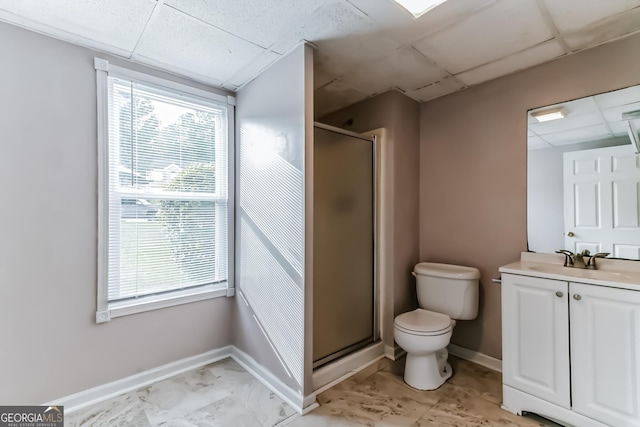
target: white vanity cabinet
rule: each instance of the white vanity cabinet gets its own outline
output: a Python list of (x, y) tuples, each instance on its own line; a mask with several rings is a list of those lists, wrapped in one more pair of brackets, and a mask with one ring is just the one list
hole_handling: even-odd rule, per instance
[(628, 289), (612, 286), (578, 283), (571, 280), (550, 279), (502, 272), (503, 376), (503, 408), (515, 413), (532, 412), (577, 426), (599, 426), (640, 427), (640, 283)]
[(613, 426), (640, 426), (640, 291), (574, 283), (570, 283), (570, 298), (571, 376), (573, 410), (581, 414)]
[(568, 282), (507, 274), (502, 274), (502, 287), (503, 384), (566, 408), (570, 408), (569, 333)]

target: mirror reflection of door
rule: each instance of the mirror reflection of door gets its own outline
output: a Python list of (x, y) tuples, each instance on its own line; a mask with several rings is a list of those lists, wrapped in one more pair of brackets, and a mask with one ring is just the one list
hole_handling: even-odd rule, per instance
[[(611, 252), (610, 257), (640, 260), (640, 235), (637, 231), (640, 220), (638, 216), (639, 190), (633, 174), (640, 171), (639, 160), (632, 154), (640, 152), (640, 85), (528, 110), (527, 165), (527, 229), (529, 251), (550, 253), (560, 249)], [(573, 157), (573, 174), (574, 186), (565, 191), (564, 154)], [(578, 154), (592, 150), (619, 146), (623, 153), (622, 157), (615, 154), (607, 157), (590, 158), (591, 154)], [(604, 233), (606, 228), (609, 237), (597, 237), (594, 233)]]
[(570, 152), (564, 153), (564, 197), (565, 249), (575, 252), (580, 252), (586, 249), (592, 253), (607, 252), (617, 258), (640, 259), (640, 157), (631, 145), (614, 147)]

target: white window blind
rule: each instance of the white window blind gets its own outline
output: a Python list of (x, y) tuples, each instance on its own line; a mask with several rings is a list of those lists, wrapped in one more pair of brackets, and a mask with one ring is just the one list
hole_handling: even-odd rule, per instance
[(107, 303), (123, 303), (159, 295), (165, 297), (175, 292), (219, 285), (225, 288), (228, 277), (228, 153), (227, 105), (178, 91), (109, 75), (107, 79), (108, 151), (108, 196), (103, 198), (106, 204), (108, 231), (108, 276)]

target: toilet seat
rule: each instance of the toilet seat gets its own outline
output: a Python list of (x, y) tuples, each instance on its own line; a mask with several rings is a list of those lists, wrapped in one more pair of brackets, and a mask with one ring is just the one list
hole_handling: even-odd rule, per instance
[(401, 314), (395, 318), (394, 325), (399, 330), (413, 335), (428, 336), (445, 334), (451, 331), (455, 323), (450, 317), (444, 314), (430, 311), (419, 308), (413, 311)]

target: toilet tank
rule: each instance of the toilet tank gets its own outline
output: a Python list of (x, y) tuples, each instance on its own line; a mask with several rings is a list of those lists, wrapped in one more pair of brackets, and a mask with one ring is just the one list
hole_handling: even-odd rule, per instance
[(451, 319), (468, 320), (477, 318), (479, 295), (479, 284), (480, 272), (476, 268), (445, 264), (424, 262), (416, 265), (413, 273), (416, 278), (417, 295), (420, 307), (424, 309), (448, 315)]

